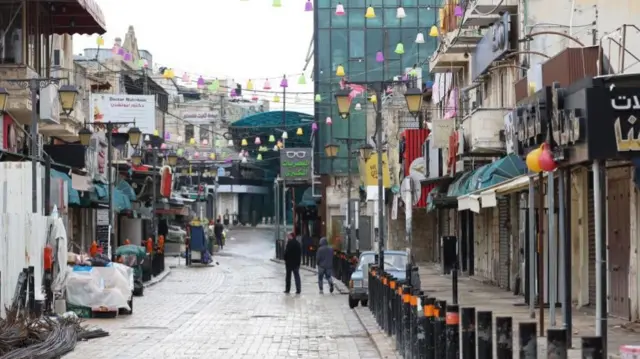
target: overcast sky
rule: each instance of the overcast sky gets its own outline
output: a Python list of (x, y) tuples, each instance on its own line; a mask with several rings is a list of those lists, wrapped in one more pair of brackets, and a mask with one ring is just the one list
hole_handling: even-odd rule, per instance
[[(194, 0), (182, 0), (175, 2), (161, 2), (146, 0), (95, 0), (100, 6), (107, 22), (107, 32), (104, 36), (105, 46), (111, 47), (116, 37), (124, 38), (129, 26), (134, 26), (139, 48), (151, 52), (155, 64), (175, 68), (176, 77), (187, 71), (194, 80), (201, 75), (205, 77), (231, 78), (245, 86), (248, 79), (253, 79), (257, 91), (261, 90), (266, 77), (270, 78), (271, 86), (279, 91), (279, 78), (284, 74), (290, 75), (287, 102), (287, 109), (313, 113), (313, 94), (300, 94), (298, 104), (294, 100), (296, 96), (293, 92), (313, 92), (313, 86), (310, 79), (312, 62), (306, 70), (307, 85), (297, 85), (298, 76), (302, 71), (313, 30), (313, 13), (304, 11), (305, 0), (282, 0), (282, 8), (272, 8), (272, 0), (218, 0), (214, 1)], [(74, 54), (82, 53), (83, 48), (96, 48), (96, 36), (74, 36)], [(258, 94), (271, 101), (274, 94)], [(271, 109), (280, 110), (282, 104), (271, 104)]]

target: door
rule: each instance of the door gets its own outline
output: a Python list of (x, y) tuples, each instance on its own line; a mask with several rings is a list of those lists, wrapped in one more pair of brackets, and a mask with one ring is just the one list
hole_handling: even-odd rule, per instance
[(497, 208), (498, 208), (499, 226), (498, 258), (499, 267), (498, 268), (498, 285), (502, 288), (507, 289), (509, 288), (510, 274), (510, 258), (511, 254), (510, 247), (510, 234), (509, 213), (510, 208), (509, 197), (502, 197), (498, 199)]
[(607, 200), (608, 212), (607, 219), (608, 223), (607, 230), (609, 253), (609, 263), (610, 297), (609, 301), (611, 315), (629, 320), (630, 318), (629, 283), (630, 241), (630, 167), (622, 167), (607, 170)]
[(359, 251), (371, 250), (373, 249), (372, 242), (373, 244), (372, 237), (372, 225), (371, 216), (365, 216), (361, 215), (359, 218), (359, 224), (358, 222), (359, 227), (358, 231), (359, 237)]

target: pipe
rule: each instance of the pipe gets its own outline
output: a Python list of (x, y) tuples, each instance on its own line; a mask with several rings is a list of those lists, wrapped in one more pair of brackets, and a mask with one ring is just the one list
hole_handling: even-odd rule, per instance
[(606, 239), (603, 232), (604, 226), (603, 195), (602, 190), (604, 173), (599, 160), (595, 160), (592, 166), (594, 185), (594, 210), (595, 232), (596, 262), (596, 324), (596, 335), (601, 337), (605, 346), (604, 351), (606, 354), (607, 330), (607, 288), (606, 255), (607, 251), (606, 244)]
[(535, 197), (534, 178), (530, 176), (529, 180), (528, 203), (528, 216), (529, 232), (528, 249), (529, 259), (528, 257), (529, 265), (528, 279), (529, 295), (529, 311), (531, 319), (535, 318), (535, 307), (536, 289), (535, 285), (536, 279), (535, 271), (536, 267), (536, 245), (535, 206)]
[(548, 287), (549, 292), (548, 296), (549, 308), (549, 323), (552, 327), (556, 325), (556, 314), (557, 292), (557, 243), (555, 217), (555, 180), (554, 172), (550, 171), (547, 176), (548, 186), (547, 185), (548, 217), (548, 251), (547, 270), (549, 274)]

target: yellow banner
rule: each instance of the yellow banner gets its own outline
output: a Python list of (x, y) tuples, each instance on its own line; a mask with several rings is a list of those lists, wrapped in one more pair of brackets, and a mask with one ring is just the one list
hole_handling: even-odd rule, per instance
[[(369, 159), (365, 162), (361, 159), (359, 163), (359, 167), (361, 180), (365, 186), (378, 186), (378, 157), (377, 153), (373, 153)], [(390, 178), (389, 163), (387, 153), (383, 153), (382, 157), (383, 171), (383, 186), (386, 188), (390, 188)]]

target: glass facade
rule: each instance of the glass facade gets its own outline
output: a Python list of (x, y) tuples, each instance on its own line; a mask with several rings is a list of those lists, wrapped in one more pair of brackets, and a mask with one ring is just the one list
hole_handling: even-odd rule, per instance
[[(314, 70), (315, 92), (321, 95), (323, 101), (316, 103), (315, 116), (319, 124), (319, 132), (317, 152), (320, 152), (320, 173), (348, 174), (347, 159), (348, 153), (345, 141), (339, 141), (347, 138), (364, 139), (367, 133), (366, 122), (367, 103), (364, 96), (357, 97), (353, 103), (361, 103), (362, 111), (357, 111), (353, 108), (349, 120), (342, 120), (337, 111), (334, 94), (339, 88), (340, 78), (336, 76), (336, 67), (342, 65), (349, 80), (356, 82), (369, 82), (387, 80), (404, 73), (406, 68), (422, 65), (423, 83), (429, 77), (427, 57), (433, 54), (437, 45), (437, 39), (428, 36), (431, 26), (437, 23), (439, 0), (315, 0), (315, 45)], [(340, 148), (337, 159), (332, 160), (325, 158), (324, 146), (329, 143), (339, 144)], [(374, 6), (376, 17), (371, 19), (364, 18), (368, 5)], [(345, 9), (345, 16), (335, 16), (335, 8), (340, 1)], [(400, 20), (396, 16), (397, 8), (401, 5), (405, 8), (406, 18)], [(419, 31), (425, 35), (425, 44), (416, 44), (415, 40)], [(404, 54), (395, 54), (397, 43), (402, 43), (404, 47)], [(377, 52), (383, 52), (385, 62), (376, 62)], [(357, 161), (352, 161), (352, 173), (357, 171)], [(332, 117), (332, 125), (325, 125), (326, 117)], [(352, 145), (352, 150), (359, 148), (363, 141)]]

